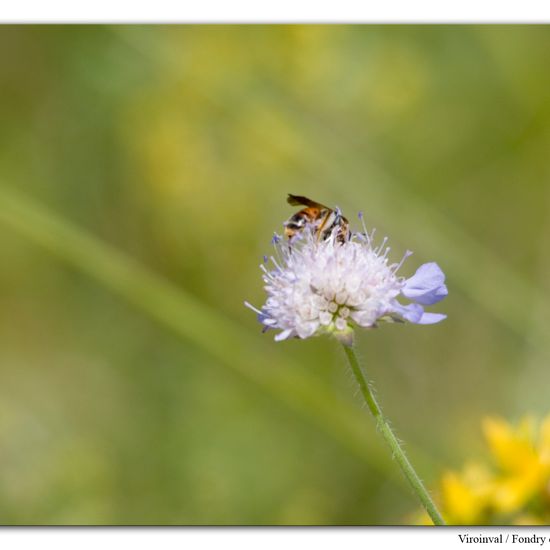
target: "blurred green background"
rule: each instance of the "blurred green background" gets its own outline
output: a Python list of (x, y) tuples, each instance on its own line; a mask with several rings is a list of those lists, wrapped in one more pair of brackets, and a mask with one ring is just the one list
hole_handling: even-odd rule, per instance
[(415, 251), (401, 272), (408, 276), (424, 261), (436, 260), (447, 274), (450, 294), (438, 307), (449, 319), (436, 327), (388, 326), (358, 336), (358, 349), (386, 411), (424, 481), (433, 488), (444, 468), (455, 468), (484, 452), (479, 424), (483, 414), (500, 414), (512, 420), (527, 412), (548, 413), (550, 290), (550, 28), (535, 26), (3, 26), (0, 33), (0, 524), (404, 524), (418, 506), (362, 405), (338, 344), (325, 338), (274, 344), (271, 333), (264, 335), (243, 299), (261, 306), (264, 296), (258, 267), (272, 234), (294, 210), (284, 202), (288, 191), (341, 207), (350, 220), (364, 209), (368, 226), (389, 237), (395, 261), (409, 248)]

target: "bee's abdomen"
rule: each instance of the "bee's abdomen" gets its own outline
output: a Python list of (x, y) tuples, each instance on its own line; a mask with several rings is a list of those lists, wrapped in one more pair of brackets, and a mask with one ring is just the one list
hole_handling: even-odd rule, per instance
[(299, 230), (305, 227), (307, 219), (302, 213), (295, 214), (284, 224), (286, 228), (293, 230)]

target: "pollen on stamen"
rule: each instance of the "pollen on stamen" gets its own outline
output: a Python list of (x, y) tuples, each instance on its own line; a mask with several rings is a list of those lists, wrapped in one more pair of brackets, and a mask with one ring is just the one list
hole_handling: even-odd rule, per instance
[(405, 260), (413, 254), (413, 252), (407, 249), (399, 263), (397, 263), (392, 266), (393, 273), (395, 273), (400, 269), (403, 264)]
[(378, 255), (379, 255), (384, 248), (388, 240), (388, 237), (384, 237), (381, 244), (377, 247), (374, 249), (374, 253)]
[(278, 271), (282, 271), (282, 270), (279, 264), (278, 264), (276, 259), (272, 256), (271, 255), (271, 260), (273, 264), (274, 264)]
[(361, 223), (363, 230), (363, 235), (368, 245), (370, 246), (376, 230), (374, 228), (370, 236), (367, 230), (363, 211), (359, 211), (358, 216), (359, 219)]
[(257, 308), (251, 304), (247, 301), (244, 301), (244, 304), (245, 306), (258, 314), (262, 314), (262, 311), (261, 311)]

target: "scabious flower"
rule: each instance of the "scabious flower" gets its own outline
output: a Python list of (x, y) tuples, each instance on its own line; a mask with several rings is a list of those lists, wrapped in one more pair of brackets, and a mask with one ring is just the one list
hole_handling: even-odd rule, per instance
[[(351, 234), (350, 238), (342, 242), (337, 227), (326, 239), (319, 239), (313, 227), (307, 227), (289, 243), (276, 235), (272, 241), (275, 247), (275, 254), (270, 257), (272, 268), (261, 265), (268, 298), (262, 308), (258, 309), (245, 302), (246, 306), (257, 312), (259, 321), (268, 329), (278, 329), (277, 341), (293, 337), (306, 338), (323, 334), (333, 334), (345, 343), (351, 343), (354, 327), (372, 328), (382, 321), (407, 321), (418, 324), (433, 324), (445, 319), (447, 315), (425, 312), (423, 307), (437, 303), (447, 295), (444, 274), (435, 262), (423, 264), (409, 280), (399, 276), (397, 272), (411, 252), (407, 252), (399, 263), (389, 263), (388, 256), (390, 249), (385, 238), (379, 246), (374, 245), (374, 229), (369, 235), (363, 223), (364, 232)], [(399, 301), (404, 298), (411, 302), (405, 305)]]

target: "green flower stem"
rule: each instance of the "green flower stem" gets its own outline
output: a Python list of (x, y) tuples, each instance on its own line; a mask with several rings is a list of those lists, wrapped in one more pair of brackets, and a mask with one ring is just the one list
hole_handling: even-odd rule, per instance
[(435, 525), (446, 525), (441, 515), (398, 441), (382, 411), (374, 395), (371, 385), (367, 381), (360, 366), (353, 347), (344, 344), (343, 346), (354, 375), (359, 385), (362, 394), (372, 414), (376, 420), (378, 428), (391, 449), (394, 456), (410, 484)]

